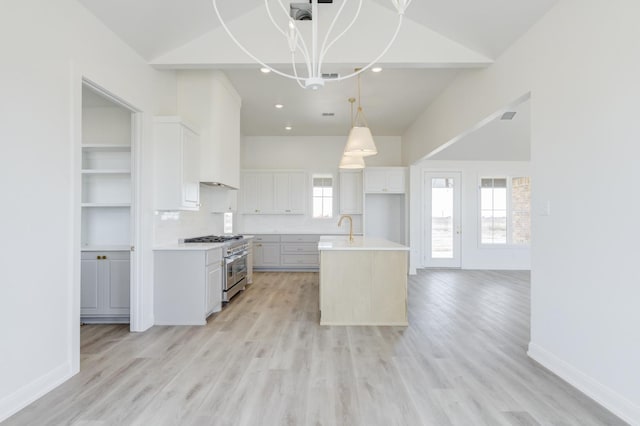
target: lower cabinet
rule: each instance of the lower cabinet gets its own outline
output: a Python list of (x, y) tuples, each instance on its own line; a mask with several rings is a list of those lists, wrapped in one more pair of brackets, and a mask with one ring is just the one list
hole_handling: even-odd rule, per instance
[(254, 252), (253, 267), (257, 270), (314, 270), (319, 268), (319, 253), (317, 248), (319, 239), (319, 235), (291, 235), (255, 235), (253, 242), (253, 248)]
[(118, 251), (102, 252), (86, 251), (81, 253), (81, 321), (87, 323), (128, 323), (130, 318), (130, 251)]
[(156, 325), (204, 325), (208, 316), (212, 313), (220, 311), (222, 307), (222, 248), (214, 248), (207, 250), (155, 250), (154, 255), (154, 316)]

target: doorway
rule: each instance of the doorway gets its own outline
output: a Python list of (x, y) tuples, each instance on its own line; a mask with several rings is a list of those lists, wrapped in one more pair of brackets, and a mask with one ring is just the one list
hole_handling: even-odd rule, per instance
[(87, 80), (82, 80), (82, 101), (79, 190), (80, 210), (80, 323), (103, 324), (130, 324), (134, 317), (136, 280), (135, 243), (137, 238), (136, 201), (137, 164), (135, 155), (139, 137), (138, 111), (98, 86)]
[(424, 200), (424, 239), (425, 243), (423, 265), (427, 267), (461, 268), (461, 172), (432, 172), (426, 171), (423, 176)]

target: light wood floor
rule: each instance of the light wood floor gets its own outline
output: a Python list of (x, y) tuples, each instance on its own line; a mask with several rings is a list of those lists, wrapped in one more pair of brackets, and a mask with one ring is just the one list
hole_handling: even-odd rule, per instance
[(529, 274), (524, 272), (437, 271), (421, 272), (410, 280), (410, 327), (319, 327), (317, 273), (256, 273), (255, 283), (220, 313), (210, 318), (205, 327), (154, 327), (143, 334), (130, 334), (125, 326), (83, 326), (81, 373), (8, 420), (5, 425), (237, 425), (583, 425), (614, 425), (625, 424), (528, 358), (525, 353), (529, 339)]

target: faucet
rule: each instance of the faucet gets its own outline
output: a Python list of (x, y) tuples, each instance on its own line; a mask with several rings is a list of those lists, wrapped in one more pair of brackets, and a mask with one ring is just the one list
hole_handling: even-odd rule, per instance
[(342, 217), (341, 215), (339, 222), (338, 221), (338, 226), (341, 226), (342, 221), (345, 219), (349, 219), (350, 226), (349, 231), (349, 241), (351, 244), (354, 240), (353, 235), (353, 221), (351, 216), (347, 215), (343, 215)]

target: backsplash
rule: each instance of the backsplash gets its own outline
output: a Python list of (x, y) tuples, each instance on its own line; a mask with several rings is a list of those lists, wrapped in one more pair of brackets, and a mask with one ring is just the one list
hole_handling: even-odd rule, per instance
[(219, 213), (212, 213), (211, 187), (204, 185), (200, 185), (200, 194), (201, 206), (199, 211), (161, 211), (155, 212), (154, 219), (154, 245), (158, 246), (175, 243), (181, 239), (207, 235), (218, 235), (224, 233), (224, 215)]
[[(349, 230), (349, 226), (348, 222), (344, 222), (342, 226), (338, 227), (339, 216), (329, 219), (316, 219), (312, 218), (308, 215), (236, 215), (235, 221), (238, 232), (246, 234), (273, 233), (298, 233), (302, 234), (307, 233), (348, 234)], [(353, 221), (353, 229), (354, 233), (362, 233), (362, 215), (352, 215)]]

